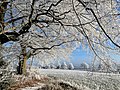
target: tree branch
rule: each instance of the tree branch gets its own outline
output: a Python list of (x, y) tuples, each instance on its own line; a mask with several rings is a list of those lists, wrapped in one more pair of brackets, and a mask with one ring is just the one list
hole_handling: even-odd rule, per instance
[(94, 9), (88, 8), (87, 8), (85, 4), (80, 0), (77, 1), (80, 2), (86, 10), (87, 11), (91, 11), (97, 22), (99, 26), (103, 32), (107, 37), (116, 47), (120, 48), (120, 45), (119, 45), (112, 40), (112, 39), (106, 32), (100, 23), (94, 11), (92, 10)]

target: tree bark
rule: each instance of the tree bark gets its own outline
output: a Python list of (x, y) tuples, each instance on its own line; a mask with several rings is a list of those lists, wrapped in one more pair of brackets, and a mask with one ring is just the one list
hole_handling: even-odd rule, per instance
[(17, 71), (17, 73), (21, 75), (23, 72), (22, 73), (23, 64), (23, 60), (20, 60), (18, 64)]
[(23, 46), (21, 42), (21, 56), (23, 57), (20, 58), (17, 70), (18, 74), (22, 74), (26, 75), (26, 64), (27, 58), (26, 47), (24, 45)]
[(26, 74), (26, 68), (27, 70), (26, 65), (27, 58), (26, 53), (23, 60), (23, 67), (22, 72), (25, 76)]

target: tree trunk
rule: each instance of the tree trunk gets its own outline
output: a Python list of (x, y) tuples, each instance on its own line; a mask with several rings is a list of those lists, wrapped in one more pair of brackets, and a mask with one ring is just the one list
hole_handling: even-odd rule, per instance
[(18, 64), (17, 71), (17, 73), (21, 75), (22, 74), (24, 73), (22, 72), (23, 70), (22, 71), (23, 66), (23, 62), (25, 61), (21, 60), (20, 60)]
[(27, 75), (26, 74), (26, 63), (27, 59), (25, 55), (22, 61), (21, 59), (19, 62), (19, 66), (18, 64), (17, 70), (18, 74), (22, 75), (21, 74)]
[(21, 44), (21, 50), (22, 48), (21, 53), (22, 58), (20, 58), (19, 65), (17, 69), (18, 74), (22, 74), (26, 75), (26, 64), (27, 58), (26, 47), (25, 46)]
[(25, 54), (23, 62), (23, 67), (22, 71), (25, 76), (26, 74), (26, 68), (27, 70), (26, 65), (27, 58), (26, 54)]

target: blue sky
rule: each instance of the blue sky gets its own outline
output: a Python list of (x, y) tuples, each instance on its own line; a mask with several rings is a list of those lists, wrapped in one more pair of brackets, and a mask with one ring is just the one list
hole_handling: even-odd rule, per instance
[[(93, 59), (93, 55), (92, 50), (91, 52), (88, 48), (89, 51), (85, 50), (81, 47), (77, 48), (76, 51), (75, 49), (71, 55), (71, 62), (75, 65), (79, 65), (84, 62), (89, 63), (87, 64), (91, 64)], [(110, 52), (110, 56), (113, 58), (114, 62), (119, 63), (120, 63), (120, 55), (115, 54), (111, 53)]]
[(89, 49), (88, 51), (83, 49), (84, 48), (80, 47), (73, 51), (72, 55), (71, 53), (71, 62), (75, 65), (79, 65), (84, 62), (91, 63), (92, 59), (93, 59), (93, 55), (91, 51)]
[(115, 54), (117, 55), (114, 54), (113, 56), (111, 53), (111, 55), (115, 62), (120, 64), (120, 55)]

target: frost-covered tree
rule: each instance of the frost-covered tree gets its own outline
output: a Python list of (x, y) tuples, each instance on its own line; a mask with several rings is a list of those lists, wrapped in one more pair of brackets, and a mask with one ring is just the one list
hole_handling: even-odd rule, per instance
[(68, 67), (66, 63), (67, 62), (63, 62), (63, 64), (61, 66), (62, 69), (68, 69)]
[(69, 63), (68, 68), (68, 69), (73, 70), (74, 68), (73, 64), (71, 63)]
[[(8, 85), (11, 85), (13, 80), (12, 80), (11, 76), (12, 78), (12, 73), (13, 73), (11, 69), (10, 71), (11, 67), (10, 65), (11, 63), (10, 62), (9, 55), (7, 55), (7, 52), (3, 46), (2, 47), (0, 43), (0, 90), (8, 90), (6, 89), (10, 86)], [(6, 54), (3, 53), (6, 52)], [(7, 59), (8, 57), (8, 61)]]
[(107, 72), (112, 72), (114, 69), (113, 65), (115, 65), (110, 61), (112, 60), (108, 60), (106, 61), (108, 66), (106, 66), (104, 62), (101, 62), (100, 65), (101, 66), (100, 71)]
[(3, 68), (4, 67), (6, 63), (3, 59), (2, 50), (2, 46), (0, 44), (0, 68)]
[(61, 63), (58, 61), (56, 69), (61, 69)]
[(20, 48), (19, 59), (19, 66), (20, 70), (22, 69), (21, 73), (25, 72), (26, 64), (27, 60), (32, 60), (30, 59), (34, 56), (35, 58), (39, 57), (41, 61), (42, 60), (48, 60), (46, 61), (53, 59), (62, 58), (68, 59), (69, 56), (73, 50), (77, 47), (81, 45), (85, 48), (88, 48), (94, 52), (94, 54), (98, 60), (102, 60), (105, 64), (105, 65), (109, 67), (110, 66), (106, 63), (107, 58), (113, 58), (109, 55), (112, 54), (118, 54), (119, 56), (120, 46), (120, 37), (119, 32), (120, 20), (119, 16), (120, 14), (118, 9), (119, 7), (119, 1), (113, 0), (1, 0), (0, 3), (0, 44), (4, 44), (11, 41), (18, 44), (19, 48)]
[(120, 64), (117, 64), (117, 71), (120, 75)]
[(50, 67), (52, 69), (56, 69), (56, 66), (53, 64), (51, 64)]
[(82, 70), (88, 70), (89, 69), (89, 65), (88, 64), (84, 62), (85, 63), (81, 63), (80, 68)]

